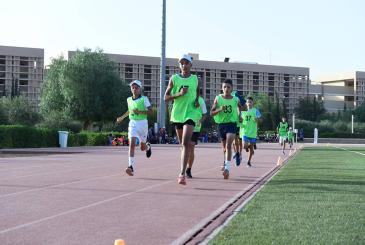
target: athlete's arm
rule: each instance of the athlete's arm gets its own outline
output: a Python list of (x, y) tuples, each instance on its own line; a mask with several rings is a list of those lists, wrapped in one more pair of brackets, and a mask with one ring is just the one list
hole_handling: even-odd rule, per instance
[(165, 102), (167, 102), (175, 99), (176, 98), (177, 98), (187, 93), (187, 88), (183, 88), (177, 93), (173, 95), (171, 95), (171, 91), (174, 85), (173, 86), (173, 82), (172, 78), (170, 78), (169, 83), (165, 92), (164, 98)]
[(129, 114), (129, 111), (126, 111), (123, 115), (117, 118), (117, 123), (121, 123)]
[(217, 102), (218, 104), (217, 99), (217, 97), (216, 97), (213, 103), (213, 105), (210, 112), (210, 115), (213, 116), (217, 115), (218, 113), (224, 110), (224, 109), (223, 105), (222, 107), (217, 109), (216, 106), (217, 108)]
[(198, 76), (198, 81), (196, 93), (195, 106), (196, 107), (198, 108), (200, 106), (199, 103), (200, 89), (199, 90), (200, 86), (199, 86), (201, 83), (201, 81), (199, 77)]
[(237, 106), (239, 107), (237, 108), (239, 117), (239, 122), (241, 123), (243, 120), (241, 114), (242, 108), (242, 106), (239, 100)]

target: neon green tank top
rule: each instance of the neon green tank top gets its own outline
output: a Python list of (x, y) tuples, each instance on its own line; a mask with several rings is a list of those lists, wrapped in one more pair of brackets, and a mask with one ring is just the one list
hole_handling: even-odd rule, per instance
[[(198, 109), (198, 115), (197, 113), (198, 117), (197, 120), (193, 121), (195, 122), (194, 132), (200, 132), (201, 130), (202, 124), (201, 126), (200, 120), (202, 117), (203, 113), (201, 107), (196, 108)], [(202, 105), (200, 104), (204, 103), (204, 99), (203, 98), (199, 96), (198, 101), (199, 101), (199, 105)]]
[(145, 106), (144, 101), (145, 103), (145, 96), (142, 96), (134, 101), (132, 97), (128, 97), (127, 99), (129, 115), (129, 119), (132, 120), (142, 120), (147, 119), (147, 114), (138, 114), (138, 115), (134, 113), (133, 112), (134, 109), (138, 109), (140, 111), (146, 111), (147, 109)]
[(217, 124), (226, 123), (237, 123), (238, 121), (238, 113), (237, 109), (238, 103), (238, 98), (234, 96), (233, 97), (232, 99), (224, 99), (221, 94), (217, 96), (216, 95), (217, 101), (217, 108), (219, 108), (222, 106), (226, 106), (226, 109), (220, 112), (216, 115), (215, 114), (214, 119)]
[(257, 122), (255, 121), (256, 115), (256, 108), (253, 108), (247, 111), (242, 111), (241, 113), (243, 121), (242, 122), (242, 126), (240, 130), (240, 137), (242, 138), (244, 136), (251, 138), (256, 138), (257, 136)]
[(192, 75), (187, 78), (184, 78), (177, 74), (172, 76), (173, 86), (171, 93), (171, 95), (177, 94), (180, 90), (180, 89), (184, 87), (188, 87), (187, 93), (184, 95), (174, 99), (170, 120), (172, 122), (183, 123), (190, 119), (196, 121), (199, 116), (198, 110), (195, 106), (195, 101), (197, 94), (198, 79), (196, 75)]
[(293, 140), (294, 136), (294, 132), (292, 131), (288, 131), (287, 136), (288, 136), (288, 140)]
[(286, 121), (285, 123), (281, 122), (280, 121), (279, 128), (279, 136), (287, 136), (288, 123)]

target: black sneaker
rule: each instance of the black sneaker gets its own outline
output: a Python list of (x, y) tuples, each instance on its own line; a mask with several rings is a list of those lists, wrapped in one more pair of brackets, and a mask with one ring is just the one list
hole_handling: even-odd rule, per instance
[(151, 146), (149, 142), (147, 142), (146, 145), (147, 149), (146, 150), (146, 157), (149, 158), (150, 157), (152, 153), (151, 148)]
[(133, 176), (134, 174), (133, 166), (130, 166), (126, 168), (125, 171), (129, 176)]
[(249, 167), (253, 167), (252, 166), (250, 162), (249, 160), (247, 163), (248, 168)]
[(193, 178), (191, 172), (191, 168), (187, 168), (186, 171), (186, 176), (189, 178)]

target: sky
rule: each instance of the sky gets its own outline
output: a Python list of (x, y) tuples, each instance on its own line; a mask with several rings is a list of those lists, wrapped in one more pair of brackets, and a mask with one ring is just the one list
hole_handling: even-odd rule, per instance
[[(275, 0), (167, 0), (167, 10), (166, 57), (176, 58), (185, 53), (198, 53), (201, 60), (223, 61), (226, 56), (232, 61), (245, 62), (255, 62), (263, 64), (309, 67), (312, 81), (320, 76), (357, 71), (365, 71), (365, 1), (359, 0)], [(88, 48), (101, 48), (107, 53), (152, 56), (160, 57), (161, 53), (161, 40), (162, 0), (64, 0), (60, 1), (50, 0), (0, 0), (0, 24), (0, 45), (40, 48), (45, 49), (45, 64), (49, 63), (51, 58), (64, 54), (69, 50)]]

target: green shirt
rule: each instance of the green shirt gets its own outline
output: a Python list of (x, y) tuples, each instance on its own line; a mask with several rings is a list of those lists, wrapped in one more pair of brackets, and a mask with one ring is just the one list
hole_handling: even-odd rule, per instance
[(191, 74), (188, 78), (184, 78), (177, 74), (172, 76), (173, 86), (171, 93), (171, 95), (178, 94), (183, 87), (188, 87), (187, 93), (174, 99), (170, 120), (172, 122), (179, 123), (183, 123), (190, 119), (196, 121), (199, 116), (198, 108), (195, 107), (195, 102), (197, 94), (198, 79), (196, 75)]
[(197, 119), (197, 120), (194, 121), (195, 123), (194, 131), (192, 132), (199, 132), (201, 131), (201, 127), (202, 127), (200, 122), (200, 118), (201, 119), (203, 115), (203, 111), (201, 107), (201, 106), (204, 102), (205, 105), (204, 99), (203, 98), (199, 96), (198, 101), (199, 101), (199, 105), (201, 105), (197, 108), (198, 110), (198, 115), (199, 115)]
[(284, 122), (280, 122), (279, 127), (279, 136), (283, 136), (286, 137), (287, 135), (288, 127), (288, 123), (286, 122), (282, 123)]
[(217, 103), (217, 108), (219, 108), (223, 106), (226, 106), (225, 110), (224, 110), (220, 112), (214, 116), (214, 119), (217, 124), (226, 123), (237, 123), (239, 119), (237, 110), (238, 104), (239, 99), (237, 97), (233, 96), (233, 98), (229, 99), (224, 99), (221, 94), (217, 96), (216, 95)]
[(255, 108), (251, 108), (250, 110), (241, 112), (242, 118), (243, 119), (240, 130), (240, 136), (241, 138), (244, 136), (251, 138), (256, 138), (257, 136), (257, 123), (255, 119), (257, 118), (257, 109)]
[(293, 131), (289, 131), (287, 132), (288, 140), (293, 140), (294, 136), (294, 132)]
[(147, 119), (147, 114), (136, 114), (132, 111), (136, 109), (140, 111), (147, 111), (147, 109), (145, 106), (145, 96), (142, 96), (134, 101), (132, 97), (128, 97), (127, 100), (129, 115), (129, 119), (132, 120), (142, 120)]

